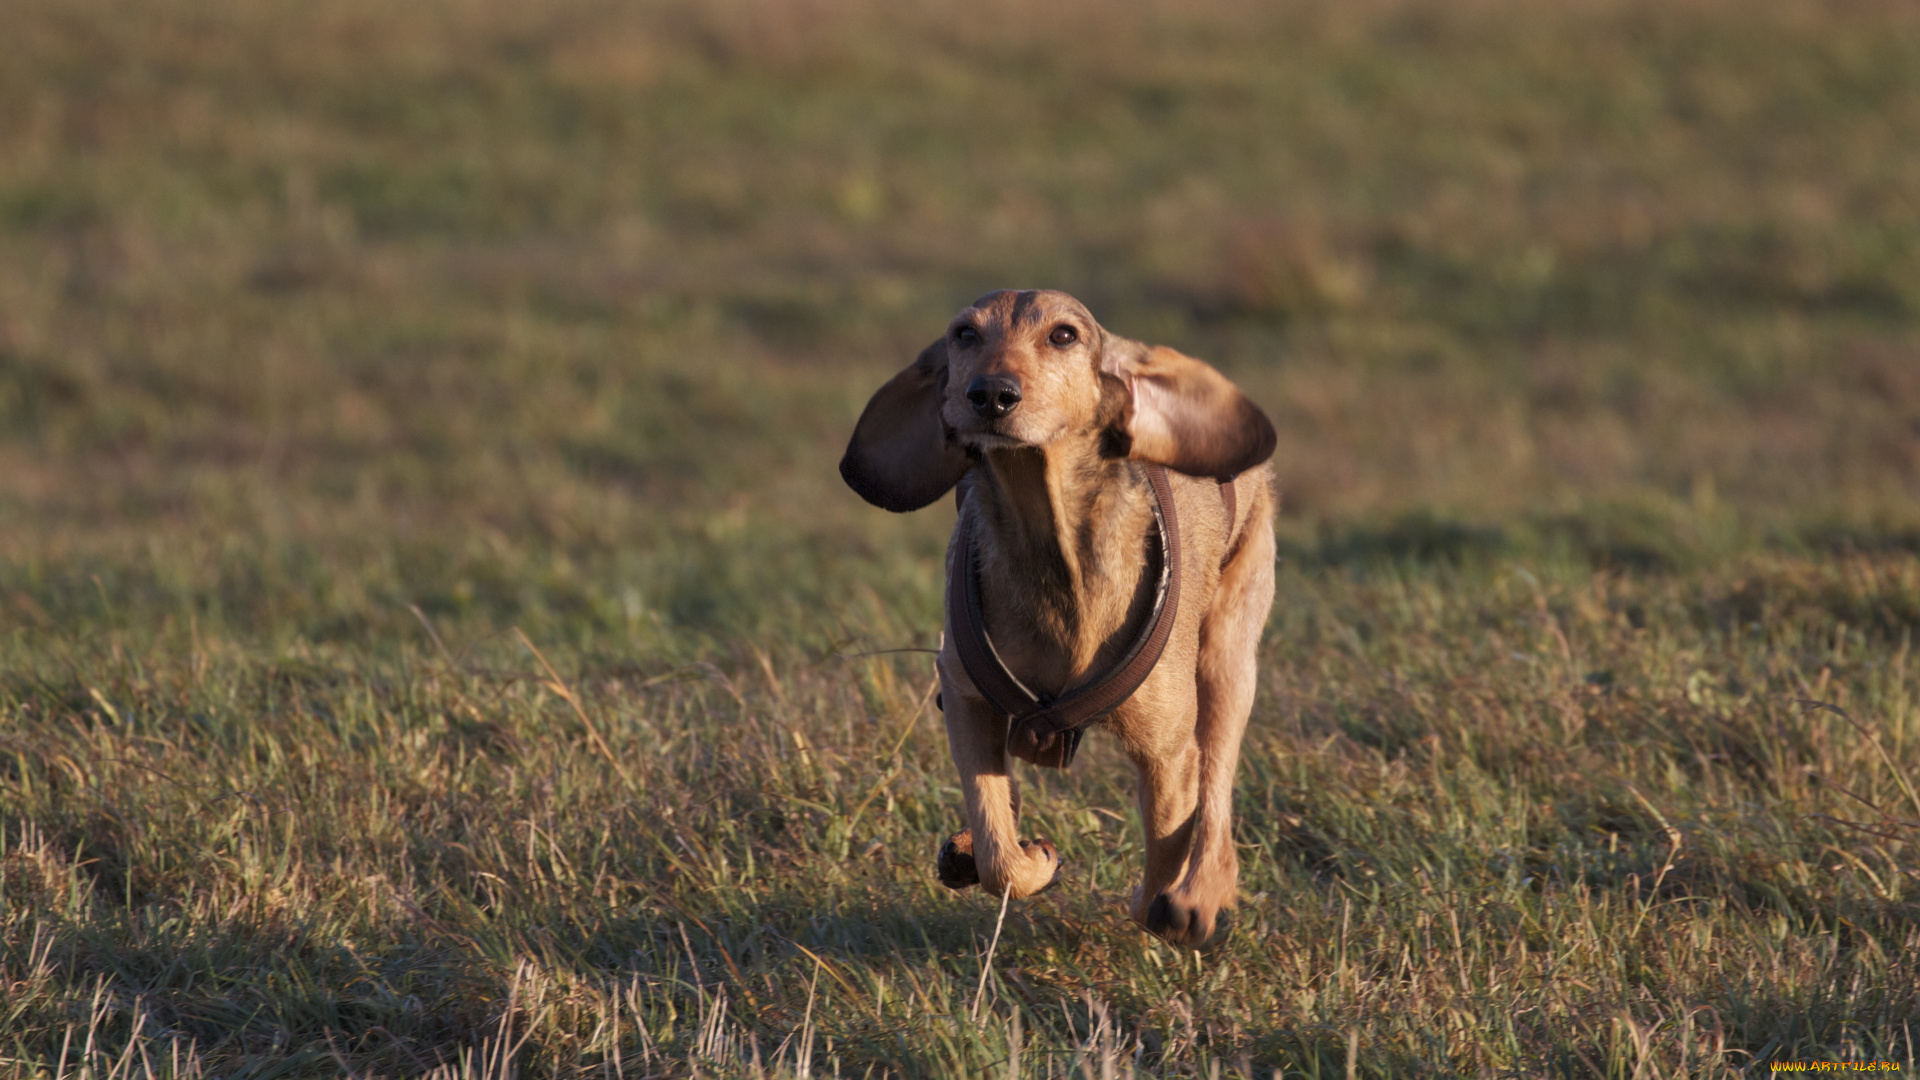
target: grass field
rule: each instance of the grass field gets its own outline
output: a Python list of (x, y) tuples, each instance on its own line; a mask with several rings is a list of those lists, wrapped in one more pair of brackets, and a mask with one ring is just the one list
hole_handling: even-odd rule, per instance
[[(1920, 1009), (1920, 215), (1920, 7), (1898, 0), (1166, 2), (940, 5), (853, 0), (682, 2), (7, 0), (0, 28), (0, 1074), (14, 1076), (1038, 1077), (1765, 1076), (1774, 1061), (1915, 1061)], [(1244, 896), (1232, 942), (1203, 958), (1153, 943), (1121, 911), (1140, 857), (1128, 769), (1096, 735), (1072, 772), (1031, 777), (1028, 825), (1068, 860), (1061, 889), (1009, 908), (936, 885), (932, 854), (960, 815), (923, 651), (936, 641), (948, 506), (896, 518), (860, 504), (832, 468), (865, 396), (979, 293), (1006, 285), (1067, 288), (1112, 328), (1214, 360), (1276, 419), (1283, 561), (1238, 798)]]

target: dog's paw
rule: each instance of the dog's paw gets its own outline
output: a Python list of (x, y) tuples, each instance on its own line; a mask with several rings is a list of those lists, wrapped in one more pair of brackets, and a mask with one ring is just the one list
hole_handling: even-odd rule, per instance
[(978, 884), (980, 880), (973, 850), (973, 842), (970, 828), (964, 828), (948, 838), (939, 851), (936, 863), (937, 876), (942, 884), (953, 890), (963, 890)]
[(1143, 924), (1148, 931), (1171, 943), (1208, 953), (1225, 943), (1231, 931), (1232, 915), (1231, 909), (1214, 909), (1178, 900), (1164, 891), (1156, 896), (1148, 907)]
[[(1062, 863), (1057, 851), (1048, 840), (1036, 839), (1020, 841), (1020, 858), (1012, 869), (1014, 879), (1008, 883), (1015, 898), (1031, 896), (1045, 891), (1058, 882)], [(975, 855), (971, 828), (954, 833), (942, 846), (936, 859), (936, 874), (941, 883), (951, 889), (961, 890), (983, 883)]]
[(1058, 883), (1063, 863), (1056, 849), (1049, 841), (1042, 839), (1020, 841), (1023, 852), (1031, 858), (1037, 854), (1047, 862), (1049, 875), (1046, 881), (1038, 887), (1018, 895), (1036, 895), (1048, 891)]

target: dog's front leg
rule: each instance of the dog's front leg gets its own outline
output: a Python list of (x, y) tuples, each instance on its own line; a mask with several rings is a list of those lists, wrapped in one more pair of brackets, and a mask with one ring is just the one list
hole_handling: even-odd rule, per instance
[(1137, 775), (1137, 796), (1145, 837), (1145, 865), (1141, 884), (1136, 888), (1129, 912), (1135, 922), (1162, 936), (1168, 936), (1163, 911), (1167, 891), (1182, 877), (1191, 848), (1200, 767), (1200, 752), (1192, 734), (1192, 714), (1183, 715), (1173, 714), (1176, 721), (1154, 728), (1155, 742), (1129, 747)]
[[(1201, 631), (1195, 692), (1198, 709), (1193, 728), (1198, 761), (1197, 776), (1177, 789), (1183, 794), (1191, 790), (1191, 842), (1181, 880), (1157, 894), (1150, 892), (1144, 925), (1167, 940), (1199, 948), (1225, 939), (1237, 893), (1238, 863), (1233, 839), (1232, 796), (1240, 749), (1254, 700), (1259, 638), (1272, 603), (1274, 546), (1271, 529), (1261, 518), (1225, 571)], [(1149, 858), (1148, 890), (1156, 887)]]
[(968, 828), (950, 839), (940, 858), (941, 881), (957, 889), (973, 883), (970, 876), (993, 895), (1030, 896), (1047, 888), (1056, 881), (1061, 863), (1053, 845), (1044, 840), (1020, 841), (1018, 834), (1019, 793), (1009, 770), (1005, 746), (1007, 718), (995, 715), (962, 674), (955, 678), (959, 664), (942, 655), (940, 666), (944, 712), (951, 756), (958, 770)]

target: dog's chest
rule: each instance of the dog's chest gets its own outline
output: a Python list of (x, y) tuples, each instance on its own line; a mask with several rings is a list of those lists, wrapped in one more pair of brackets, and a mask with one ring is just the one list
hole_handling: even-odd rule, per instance
[[(1135, 565), (1100, 567), (1100, 577), (1082, 580), (1080, 589), (1073, 589), (1063, 568), (1024, 580), (989, 568), (981, 574), (982, 604), (985, 627), (995, 652), (1011, 674), (1042, 700), (1056, 697), (1099, 675), (1121, 659), (1139, 628), (1151, 619), (1155, 591), (1143, 554)], [(1013, 564), (1033, 567), (1037, 560), (1022, 560)]]

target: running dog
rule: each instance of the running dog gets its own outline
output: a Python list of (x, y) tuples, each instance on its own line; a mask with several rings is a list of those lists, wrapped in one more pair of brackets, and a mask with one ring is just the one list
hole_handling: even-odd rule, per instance
[(1144, 874), (1130, 905), (1131, 919), (1170, 942), (1197, 948), (1225, 938), (1239, 872), (1232, 834), (1232, 784), (1256, 686), (1256, 647), (1273, 600), (1275, 557), (1271, 457), (1277, 438), (1267, 417), (1223, 375), (1198, 359), (1110, 334), (1077, 299), (1057, 291), (1000, 291), (982, 298), (955, 316), (945, 334), (875, 393), (858, 421), (840, 468), (844, 480), (868, 502), (895, 513), (920, 509), (957, 487), (958, 517), (948, 552), (946, 632), (937, 663), (949, 746), (964, 792), (966, 828), (949, 839), (936, 862), (940, 879), (954, 889), (979, 884), (996, 896), (1027, 897), (1052, 885), (1061, 867), (1053, 844), (1018, 836), (1019, 793), (1009, 770), (1009, 755), (1043, 766), (1066, 767), (1085, 729), (1096, 723), (1117, 739), (1135, 765), (1146, 852)]

